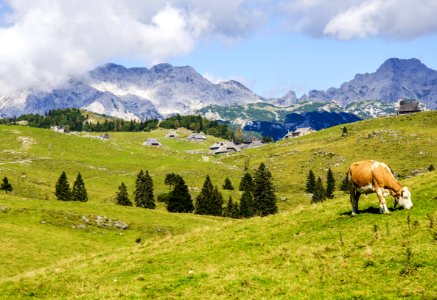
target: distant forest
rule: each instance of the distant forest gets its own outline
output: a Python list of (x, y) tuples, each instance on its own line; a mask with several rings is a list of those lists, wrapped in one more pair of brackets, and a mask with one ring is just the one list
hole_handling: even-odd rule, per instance
[(105, 118), (103, 122), (89, 122), (86, 114), (84, 115), (79, 109), (73, 108), (64, 109), (50, 110), (44, 116), (36, 114), (29, 114), (23, 115), (17, 118), (8, 118), (0, 119), (0, 124), (15, 124), (26, 121), (28, 126), (40, 128), (49, 128), (52, 126), (58, 126), (62, 127), (67, 131), (109, 132), (119, 131), (120, 132), (128, 132), (151, 131), (159, 127), (167, 129), (187, 128), (196, 132), (203, 132), (210, 135), (230, 140), (234, 140), (239, 138), (241, 134), (238, 130), (237, 134), (226, 124), (208, 120), (200, 116), (190, 115), (186, 116), (182, 116), (178, 114), (161, 121), (154, 119), (138, 122), (133, 120), (127, 121), (121, 119), (109, 118)]

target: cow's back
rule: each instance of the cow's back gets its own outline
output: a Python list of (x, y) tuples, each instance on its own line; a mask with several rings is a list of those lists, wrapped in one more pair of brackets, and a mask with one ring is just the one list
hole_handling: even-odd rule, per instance
[(375, 161), (369, 160), (365, 160), (367, 161), (363, 161), (352, 163), (348, 171), (348, 178), (349, 182), (353, 184), (354, 187), (362, 187), (366, 186), (371, 185), (373, 181), (373, 177), (372, 166)]

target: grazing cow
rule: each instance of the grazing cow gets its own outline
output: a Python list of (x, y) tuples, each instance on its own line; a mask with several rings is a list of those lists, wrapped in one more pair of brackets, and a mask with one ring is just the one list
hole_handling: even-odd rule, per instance
[(380, 203), (380, 213), (389, 213), (384, 196), (384, 189), (389, 190), (390, 194), (394, 196), (395, 200), (394, 207), (398, 204), (406, 209), (410, 209), (412, 207), (411, 194), (407, 187), (402, 187), (398, 181), (394, 177), (389, 167), (384, 163), (370, 160), (352, 163), (347, 172), (348, 185), (350, 193), (350, 199), (352, 207), (352, 215), (358, 214), (358, 201), (361, 194), (377, 193)]

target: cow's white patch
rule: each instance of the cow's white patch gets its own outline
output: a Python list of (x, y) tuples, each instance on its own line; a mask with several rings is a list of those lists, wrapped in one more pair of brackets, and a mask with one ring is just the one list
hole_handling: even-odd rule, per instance
[(369, 183), (371, 184), (368, 184), (364, 186), (360, 187), (356, 187), (356, 190), (361, 194), (367, 194), (375, 192), (375, 188), (374, 188), (373, 184)]
[(376, 161), (375, 160), (371, 166), (371, 169), (372, 171), (379, 167), (381, 167), (388, 171), (389, 174), (392, 174), (391, 169), (384, 163)]

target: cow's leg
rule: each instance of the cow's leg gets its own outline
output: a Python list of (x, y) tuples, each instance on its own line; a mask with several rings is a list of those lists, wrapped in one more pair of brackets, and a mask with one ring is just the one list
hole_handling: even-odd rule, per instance
[(351, 190), (350, 193), (350, 200), (352, 208), (352, 212), (351, 215), (353, 216), (357, 214), (358, 214), (358, 202), (360, 195), (356, 190)]
[(379, 188), (376, 191), (377, 195), (379, 199), (380, 205), (380, 213), (390, 213), (390, 212), (387, 207), (385, 199), (383, 195), (383, 189)]

